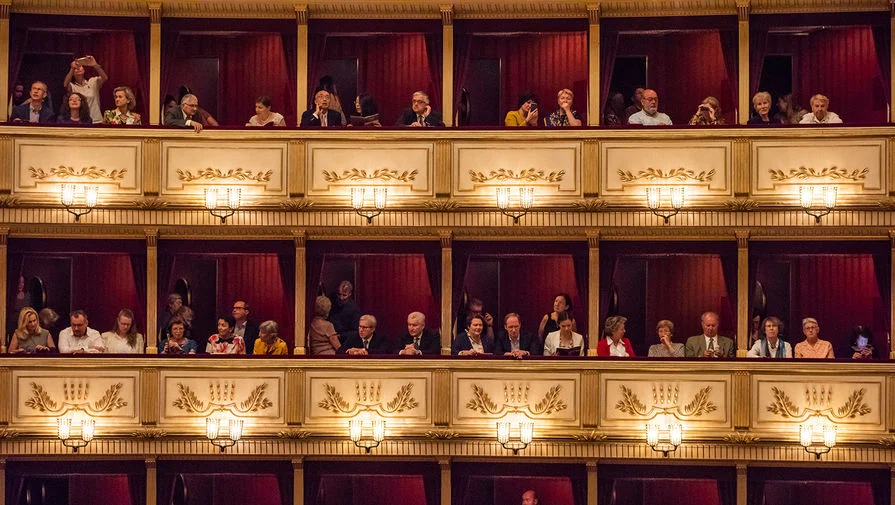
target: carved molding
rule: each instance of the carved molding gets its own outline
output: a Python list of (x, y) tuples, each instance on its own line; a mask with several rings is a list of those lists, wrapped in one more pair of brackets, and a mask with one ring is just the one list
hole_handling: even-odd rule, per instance
[(601, 10), (601, 6), (598, 2), (594, 4), (587, 4), (587, 10), (589, 24), (596, 25), (600, 24)]
[(688, 403), (682, 405), (679, 396), (679, 385), (675, 383), (652, 383), (652, 403), (648, 406), (644, 404), (632, 390), (625, 385), (620, 386), (622, 397), (615, 405), (615, 410), (634, 416), (645, 418), (651, 418), (659, 414), (670, 414), (679, 419), (698, 417), (713, 412), (719, 407), (708, 398), (713, 387), (707, 386), (699, 390)]
[(530, 384), (526, 382), (504, 384), (504, 394), (503, 403), (499, 404), (491, 398), (489, 394), (480, 386), (476, 384), (472, 384), (473, 397), (466, 404), (466, 409), (487, 415), (500, 416), (508, 412), (526, 412), (530, 417), (545, 416), (565, 410), (569, 407), (560, 397), (562, 386), (556, 385), (550, 388), (541, 399), (537, 401), (534, 405), (530, 405), (529, 396)]
[(154, 197), (150, 197), (132, 201), (134, 205), (137, 209), (144, 210), (159, 210), (164, 209), (168, 207), (168, 202), (160, 198)]
[(280, 207), (288, 211), (295, 212), (306, 211), (310, 209), (314, 204), (314, 202), (305, 198), (294, 198), (292, 199), (288, 199), (280, 202)]
[(263, 411), (273, 406), (273, 403), (267, 395), (268, 383), (264, 382), (258, 386), (241, 402), (236, 401), (237, 389), (236, 381), (223, 381), (209, 381), (209, 402), (201, 401), (190, 387), (178, 382), (178, 397), (172, 402), (172, 406), (189, 413), (203, 416), (215, 411), (228, 410), (240, 414)]
[(125, 408), (128, 404), (121, 396), (121, 390), (124, 385), (120, 382), (111, 386), (106, 390), (101, 398), (91, 403), (89, 399), (90, 387), (90, 381), (78, 380), (66, 380), (63, 384), (63, 400), (55, 400), (43, 386), (35, 382), (30, 382), (31, 396), (25, 400), (24, 405), (35, 411), (54, 415), (62, 414), (71, 410), (81, 410), (93, 416)]
[(250, 182), (269, 183), (274, 172), (271, 170), (255, 172), (241, 168), (232, 169), (225, 171), (211, 167), (198, 170), (195, 175), (189, 170), (177, 169), (178, 179), (183, 182), (207, 181), (212, 182), (233, 180), (241, 182)]
[(535, 169), (536, 168), (523, 169), (517, 172), (511, 169), (498, 168), (500, 169), (490, 171), (486, 174), (482, 172), (470, 170), (469, 174), (473, 183), (486, 183), (494, 181), (499, 182), (511, 182), (515, 183), (524, 182), (542, 182), (555, 183), (562, 182), (565, 175), (565, 170), (560, 170), (547, 173), (545, 170)]
[(607, 440), (608, 436), (601, 431), (593, 430), (582, 432), (583, 433), (574, 434), (573, 437), (575, 440), (583, 442), (602, 442)]
[(460, 434), (456, 432), (449, 430), (431, 430), (425, 432), (424, 435), (426, 438), (434, 440), (453, 440), (459, 438)]
[(428, 200), (424, 202), (424, 205), (427, 210), (442, 212), (448, 212), (456, 210), (460, 207), (460, 204), (456, 201), (452, 199), (437, 199), (433, 200)]
[(108, 170), (92, 166), (76, 169), (71, 166), (60, 165), (59, 167), (54, 167), (47, 170), (37, 167), (29, 167), (30, 177), (35, 180), (42, 181), (49, 179), (54, 179), (65, 180), (70, 178), (75, 179), (86, 179), (92, 181), (97, 180), (118, 181), (123, 180), (127, 170), (126, 168)]
[(161, 22), (162, 12), (162, 6), (160, 2), (153, 2), (146, 4), (149, 12), (150, 22), (154, 24), (157, 24)]
[(449, 26), (453, 25), (454, 14), (454, 10), (453, 5), (448, 4), (446, 5), (440, 5), (440, 9), (442, 24), (444, 26)]
[(325, 182), (335, 183), (377, 181), (390, 182), (394, 181), (407, 183), (415, 181), (419, 171), (415, 169), (410, 171), (400, 171), (395, 169), (381, 168), (369, 172), (363, 169), (352, 168), (344, 170), (340, 174), (334, 171), (322, 170)]
[(308, 5), (304, 4), (294, 6), (296, 21), (297, 25), (308, 25)]
[(739, 249), (743, 249), (748, 248), (749, 238), (750, 238), (750, 234), (749, 230), (735, 230), (735, 236), (737, 241), (737, 245)]
[(292, 429), (278, 432), (277, 437), (282, 439), (297, 440), (302, 440), (307, 438), (311, 436), (311, 432), (307, 430)]
[(699, 172), (681, 167), (674, 169), (665, 170), (652, 168), (651, 167), (639, 171), (635, 174), (630, 171), (618, 170), (619, 179), (624, 183), (634, 182), (640, 180), (651, 181), (674, 181), (683, 182), (694, 181), (702, 183), (711, 183), (715, 174), (715, 169)]
[(573, 203), (573, 207), (575, 210), (587, 212), (598, 212), (608, 210), (609, 204), (604, 200), (593, 198), (580, 200)]
[(834, 166), (818, 169), (801, 166), (801, 167), (785, 170), (776, 170), (772, 169), (767, 172), (771, 175), (771, 180), (775, 182), (783, 182), (795, 179), (802, 181), (806, 181), (814, 179), (821, 179), (831, 181), (847, 181), (857, 182), (864, 181), (869, 172), (869, 168), (858, 169), (850, 170)]
[(452, 247), (453, 235), (452, 231), (448, 229), (438, 231), (440, 243), (442, 249), (447, 249)]
[(749, 199), (732, 199), (724, 202), (724, 206), (729, 210), (735, 212), (750, 212), (758, 209), (758, 204), (756, 201)]
[(353, 406), (336, 387), (328, 383), (323, 383), (323, 399), (318, 402), (318, 406), (335, 414), (347, 414), (352, 415), (363, 410), (376, 411), (381, 414), (395, 414), (412, 410), (419, 406), (419, 401), (413, 396), (413, 383), (409, 382), (401, 387), (391, 400), (383, 404), (381, 398), (381, 381), (362, 382), (358, 381), (355, 385), (355, 401)]
[(136, 439), (145, 440), (156, 440), (164, 438), (168, 436), (168, 432), (162, 429), (158, 428), (143, 428), (138, 430), (131, 433), (131, 436)]
[(758, 442), (761, 438), (749, 432), (736, 431), (731, 433), (724, 435), (722, 439), (725, 442), (732, 444), (750, 444)]
[(796, 405), (786, 392), (777, 387), (772, 387), (773, 401), (765, 407), (767, 411), (785, 419), (802, 420), (815, 415), (823, 415), (835, 421), (840, 421), (865, 416), (872, 412), (871, 407), (865, 402), (866, 388), (860, 388), (853, 390), (846, 401), (837, 408), (830, 405), (833, 395), (833, 385), (814, 385), (804, 387), (804, 401), (806, 406), (802, 407)]
[(8, 428), (0, 428), (0, 439), (11, 439), (19, 437), (20, 433), (18, 431), (12, 430)]

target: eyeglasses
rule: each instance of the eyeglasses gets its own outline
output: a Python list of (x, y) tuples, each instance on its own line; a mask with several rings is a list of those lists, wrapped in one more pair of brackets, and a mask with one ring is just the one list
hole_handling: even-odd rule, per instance
[(412, 103), (417, 104), (428, 104), (428, 102), (423, 100), (412, 100)]
[(360, 325), (359, 328), (362, 329), (371, 329), (375, 327), (370, 326)]

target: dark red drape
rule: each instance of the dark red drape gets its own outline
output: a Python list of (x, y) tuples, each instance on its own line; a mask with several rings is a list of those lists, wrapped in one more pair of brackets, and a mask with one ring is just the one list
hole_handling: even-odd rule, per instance
[(851, 505), (875, 505), (873, 492), (873, 488), (870, 482), (839, 482), (795, 481), (769, 481), (764, 483), (764, 505), (837, 505), (847, 503)]
[(127, 475), (74, 475), (69, 478), (69, 505), (93, 505), (99, 503), (106, 505), (136, 505), (132, 500), (132, 494), (130, 488), (130, 483)]
[(244, 300), (250, 304), (250, 317), (257, 325), (266, 320), (274, 320), (280, 325), (280, 336), (292, 348), (294, 339), (294, 300), (287, 286), (292, 284), (292, 278), (286, 278), (283, 274), (279, 257), (275, 254), (254, 254), (250, 255), (232, 255), (224, 256), (219, 260), (218, 275), (218, 313), (229, 314), (235, 300)]
[(761, 76), (763, 69), (764, 58), (767, 54), (768, 38), (769, 35), (766, 29), (759, 27), (754, 27), (750, 32), (750, 51), (749, 55), (750, 59), (750, 90), (753, 95), (760, 91), (766, 91), (758, 89), (760, 84)]
[(425, 483), (422, 475), (387, 475), (367, 476), (327, 475), (320, 478), (315, 505), (390, 505), (396, 503), (411, 505), (427, 505)]
[[(282, 110), (287, 111), (282, 113), (288, 117), (301, 118), (297, 113), (299, 106), (297, 100), (297, 33), (281, 33), (281, 41), (285, 59), (287, 80), (285, 89), (285, 93)], [(297, 122), (290, 123), (287, 118), (287, 125), (292, 126), (297, 125)]]
[[(608, 29), (601, 32), (600, 49), (601, 49), (600, 60), (600, 74), (601, 78), (600, 89), (600, 104), (606, 104), (609, 96), (616, 57), (618, 53), (619, 41), (619, 33), (614, 30)], [(645, 83), (640, 84), (645, 86)]]
[[(138, 331), (145, 333), (146, 312), (145, 307), (145, 291), (138, 292), (130, 255), (125, 254), (103, 255), (78, 255), (72, 257), (71, 301), (72, 309), (84, 309), (89, 317), (91, 327), (101, 332), (112, 330), (118, 313), (123, 308), (130, 308), (134, 313)], [(96, 284), (96, 279), (102, 279), (101, 295)]]

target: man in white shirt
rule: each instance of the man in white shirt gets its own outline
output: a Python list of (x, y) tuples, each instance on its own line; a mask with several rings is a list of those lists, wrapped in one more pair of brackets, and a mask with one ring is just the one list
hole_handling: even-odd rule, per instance
[(82, 310), (75, 310), (70, 313), (70, 326), (59, 333), (58, 340), (58, 348), (61, 354), (105, 353), (104, 343), (100, 333), (96, 330), (88, 327), (88, 319), (86, 313)]
[(653, 89), (646, 89), (643, 93), (643, 97), (641, 101), (642, 109), (628, 118), (628, 123), (634, 125), (652, 126), (661, 125), (672, 125), (672, 121), (668, 115), (664, 113), (658, 112), (658, 95)]
[(818, 94), (812, 97), (810, 101), (812, 112), (804, 115), (799, 124), (839, 124), (844, 123), (836, 113), (828, 111), (829, 101), (828, 97)]

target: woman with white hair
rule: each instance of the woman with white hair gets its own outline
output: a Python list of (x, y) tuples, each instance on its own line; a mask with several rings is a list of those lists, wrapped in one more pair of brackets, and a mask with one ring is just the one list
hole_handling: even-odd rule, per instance
[(315, 299), (314, 310), (314, 315), (309, 325), (308, 336), (308, 345), (310, 349), (310, 354), (315, 355), (334, 355), (341, 346), (339, 336), (331, 322), (327, 320), (332, 306), (330, 299), (324, 296), (319, 296)]
[(771, 95), (767, 92), (757, 92), (752, 99), (752, 103), (756, 114), (748, 120), (748, 124), (753, 125), (769, 125), (779, 123), (779, 119), (777, 117), (773, 117), (769, 114), (771, 106)]
[(831, 359), (835, 358), (832, 346), (830, 342), (825, 340), (819, 339), (819, 325), (816, 319), (812, 318), (805, 318), (802, 322), (803, 333), (805, 336), (805, 340), (796, 344), (794, 351), (794, 358), (801, 358)]

